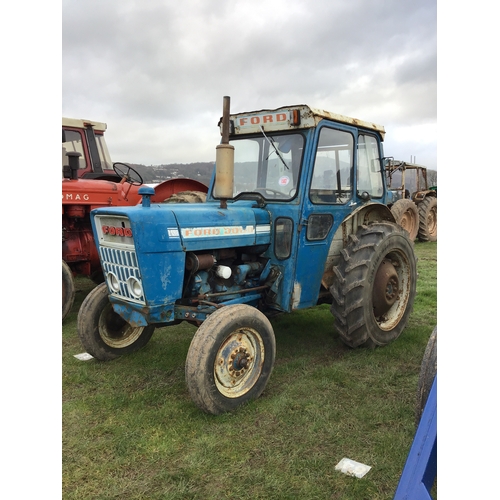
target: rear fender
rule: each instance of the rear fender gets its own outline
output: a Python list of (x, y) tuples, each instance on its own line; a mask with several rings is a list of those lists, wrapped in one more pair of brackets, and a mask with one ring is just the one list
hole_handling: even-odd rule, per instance
[(173, 179), (169, 179), (159, 184), (153, 186), (155, 190), (155, 195), (151, 197), (151, 202), (156, 203), (161, 203), (172, 196), (173, 194), (184, 191), (199, 191), (204, 193), (208, 193), (208, 187), (202, 183), (193, 179), (183, 178), (177, 178)]
[(395, 218), (389, 208), (385, 205), (378, 203), (368, 203), (359, 207), (349, 214), (340, 225), (335, 233), (331, 243), (325, 265), (322, 284), (327, 290), (332, 284), (334, 279), (333, 268), (339, 262), (341, 250), (347, 245), (349, 236), (350, 235), (357, 232), (360, 226), (367, 225), (374, 222), (384, 221), (395, 222)]

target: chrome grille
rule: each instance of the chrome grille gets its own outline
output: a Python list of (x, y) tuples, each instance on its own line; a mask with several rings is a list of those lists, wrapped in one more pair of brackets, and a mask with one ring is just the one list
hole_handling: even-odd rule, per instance
[(119, 249), (100, 246), (99, 249), (100, 258), (105, 278), (110, 272), (118, 279), (119, 285), (119, 292), (110, 289), (111, 294), (117, 296), (121, 297), (136, 303), (145, 304), (145, 298), (143, 294), (139, 297), (133, 296), (126, 282), (132, 277), (141, 282), (141, 279), (135, 251), (131, 250)]

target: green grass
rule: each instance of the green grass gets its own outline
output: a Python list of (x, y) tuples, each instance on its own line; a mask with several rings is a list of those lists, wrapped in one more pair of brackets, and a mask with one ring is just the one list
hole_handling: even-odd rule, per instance
[[(195, 327), (185, 324), (157, 330), (146, 347), (137, 353), (106, 363), (78, 360), (73, 356), (83, 351), (76, 332), (76, 318), (79, 305), (93, 285), (85, 279), (79, 280), (75, 305), (63, 324), (63, 461), (62, 491), (64, 499), (209, 499), (213, 498), (374, 500), (393, 498), (415, 431), (415, 398), (420, 365), (427, 341), (437, 321), (437, 245), (433, 243), (416, 243), (419, 276), (416, 301), (408, 326), (399, 339), (388, 346), (371, 350), (346, 348), (332, 328), (333, 319), (327, 305), (276, 317), (272, 321), (276, 336), (277, 352), (274, 370), (263, 396), (232, 413), (215, 417), (200, 412), (189, 399), (184, 379), (184, 363)], [(357, 479), (335, 471), (335, 466), (344, 456), (373, 467), (363, 479)]]

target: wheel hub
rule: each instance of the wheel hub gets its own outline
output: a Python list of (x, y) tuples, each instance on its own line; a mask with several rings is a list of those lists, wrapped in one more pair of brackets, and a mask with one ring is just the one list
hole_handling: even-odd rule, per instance
[(228, 369), (232, 376), (239, 377), (245, 371), (249, 364), (250, 356), (246, 349), (242, 347), (239, 347), (230, 355), (231, 363), (228, 368)]
[(389, 310), (399, 297), (399, 280), (397, 272), (392, 262), (389, 260), (384, 259), (379, 268), (375, 277), (373, 293), (373, 308), (375, 316), (379, 317), (386, 313)]
[(264, 347), (262, 339), (256, 330), (249, 328), (241, 328), (228, 336), (218, 351), (215, 361), (214, 367), (215, 383), (219, 391), (225, 396), (231, 398), (240, 397), (251, 389), (259, 377), (262, 369), (262, 364), (264, 357)]

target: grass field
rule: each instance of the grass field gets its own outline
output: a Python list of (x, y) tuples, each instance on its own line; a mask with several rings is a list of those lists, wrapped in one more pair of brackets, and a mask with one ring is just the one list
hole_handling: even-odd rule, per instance
[[(393, 498), (415, 431), (415, 397), (421, 361), (429, 337), (437, 321), (437, 245), (433, 243), (415, 243), (419, 275), (415, 305), (407, 328), (397, 340), (388, 346), (372, 350), (347, 348), (332, 328), (333, 319), (327, 305), (276, 317), (272, 321), (276, 336), (277, 352), (274, 371), (263, 395), (257, 400), (229, 414), (210, 416), (199, 411), (189, 398), (184, 379), (185, 358), (196, 327), (186, 324), (156, 330), (149, 344), (139, 352), (110, 362), (80, 361), (73, 356), (83, 351), (77, 335), (76, 320), (79, 305), (93, 284), (85, 279), (78, 280), (75, 306), (63, 324), (63, 390), (62, 493), (64, 499), (210, 499), (214, 498), (375, 500)], [(344, 456), (373, 467), (361, 480), (335, 471), (335, 466)]]

